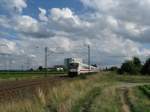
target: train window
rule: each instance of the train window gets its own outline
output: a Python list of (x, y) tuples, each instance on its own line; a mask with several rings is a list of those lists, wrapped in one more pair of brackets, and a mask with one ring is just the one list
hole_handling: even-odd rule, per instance
[(70, 68), (78, 68), (79, 64), (77, 63), (70, 63)]

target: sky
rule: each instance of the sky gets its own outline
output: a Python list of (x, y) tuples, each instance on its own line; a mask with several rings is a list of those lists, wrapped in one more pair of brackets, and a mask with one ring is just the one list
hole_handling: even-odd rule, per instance
[(35, 68), (39, 66), (44, 66), (44, 48), (48, 46), (48, 65), (51, 66), (58, 64), (63, 64), (64, 58), (74, 57), (78, 57), (83, 58), (84, 61), (87, 62), (87, 45), (90, 45), (91, 51), (91, 63), (96, 64), (102, 67), (107, 66), (120, 66), (122, 62), (135, 56), (139, 57), (143, 61), (150, 56), (150, 13), (150, 0), (0, 0), (0, 69), (26, 69), (31, 67)]

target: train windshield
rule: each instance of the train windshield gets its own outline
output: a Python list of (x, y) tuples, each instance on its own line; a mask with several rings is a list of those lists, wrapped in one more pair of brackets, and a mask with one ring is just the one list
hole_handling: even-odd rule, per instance
[(79, 65), (78, 63), (70, 63), (70, 69), (77, 69)]

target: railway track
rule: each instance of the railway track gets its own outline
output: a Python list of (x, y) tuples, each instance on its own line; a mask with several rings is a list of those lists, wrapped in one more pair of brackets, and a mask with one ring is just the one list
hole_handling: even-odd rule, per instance
[(18, 97), (24, 93), (24, 92), (33, 93), (36, 88), (41, 87), (46, 87), (48, 85), (50, 87), (52, 87), (61, 82), (61, 81), (66, 79), (66, 77), (54, 76), (50, 76), (52, 77), (40, 78), (42, 79), (38, 78), (39, 79), (26, 80), (12, 81), (0, 83), (0, 101), (5, 100), (9, 100), (13, 98)]

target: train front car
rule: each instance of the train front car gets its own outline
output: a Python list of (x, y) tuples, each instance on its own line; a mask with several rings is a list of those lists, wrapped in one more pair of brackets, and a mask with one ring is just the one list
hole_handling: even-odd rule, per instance
[(69, 63), (69, 69), (68, 74), (71, 78), (72, 77), (76, 76), (80, 74), (79, 71), (79, 63), (72, 62), (74, 63)]
[(98, 71), (97, 67), (91, 66), (87, 64), (84, 64), (81, 58), (66, 58), (64, 62), (64, 64), (66, 68), (68, 71), (68, 75), (71, 77), (77, 76), (81, 74), (93, 73), (98, 72)]
[(97, 67), (87, 65), (87, 64), (80, 63), (76, 62), (73, 62), (69, 64), (69, 69), (68, 73), (69, 71), (68, 75), (71, 77), (78, 76), (79, 75), (91, 73), (95, 73), (99, 71), (98, 70)]

